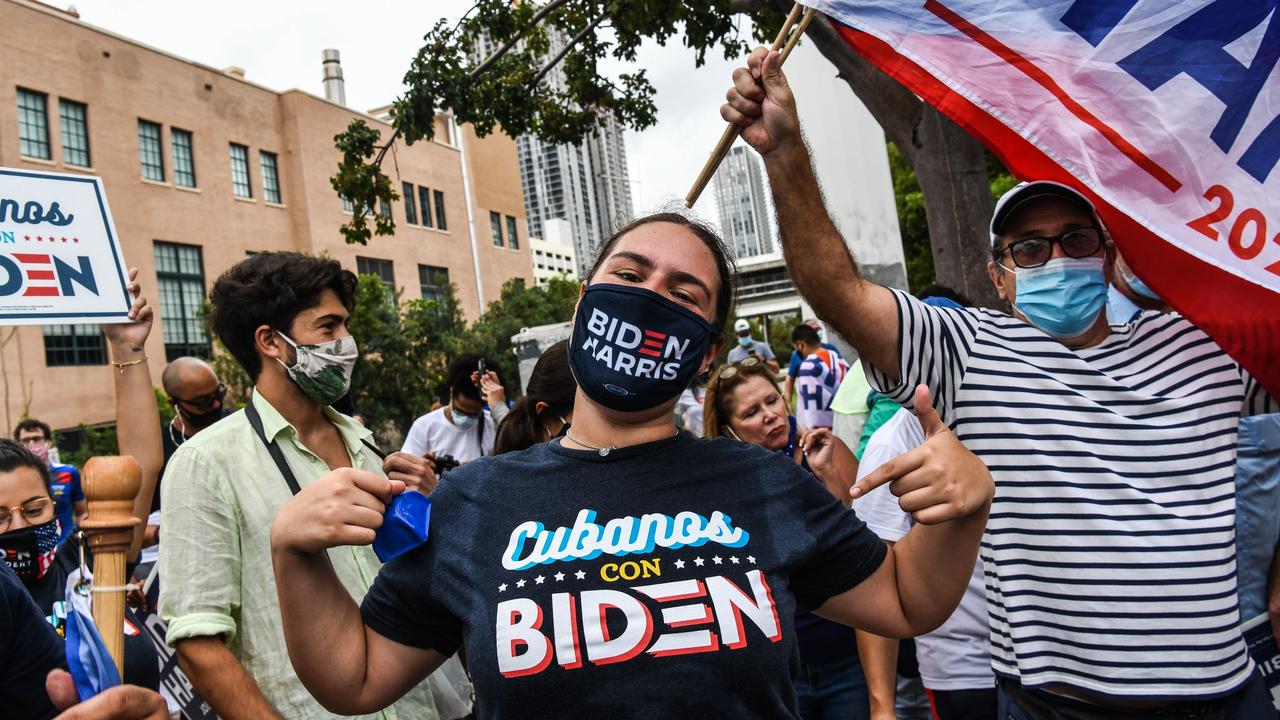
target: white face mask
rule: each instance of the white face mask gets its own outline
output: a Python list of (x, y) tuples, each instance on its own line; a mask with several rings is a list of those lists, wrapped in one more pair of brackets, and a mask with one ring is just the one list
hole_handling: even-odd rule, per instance
[(359, 357), (359, 351), (355, 339), (350, 335), (322, 344), (298, 344), (282, 332), (277, 331), (278, 335), (296, 350), (296, 361), (291, 367), (278, 358), (278, 362), (287, 370), (290, 377), (306, 395), (321, 405), (330, 405), (348, 392), (353, 369)]

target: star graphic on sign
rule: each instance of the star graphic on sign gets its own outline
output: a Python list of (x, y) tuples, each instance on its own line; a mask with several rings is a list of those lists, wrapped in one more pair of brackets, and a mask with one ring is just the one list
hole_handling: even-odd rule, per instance
[(499, 592), (505, 592), (508, 586), (505, 582), (499, 586)]
[(32, 238), (28, 235), (25, 235), (24, 238), (25, 241), (30, 241), (31, 239)]
[(704, 565), (704, 560), (700, 557), (696, 557), (694, 562), (696, 566), (700, 567)]
[(729, 558), (732, 564), (739, 564), (739, 560), (736, 556), (732, 556)]
[(714, 556), (712, 559), (714, 563), (714, 564), (718, 565), (722, 564), (722, 558), (718, 556)]
[(555, 580), (559, 582), (559, 581), (563, 581), (563, 580), (565, 576), (563, 572), (559, 572), (554, 575)]
[(756, 563), (756, 559), (752, 556), (748, 555), (750, 556), (746, 556), (749, 563), (754, 564)]
[(517, 588), (522, 588), (526, 585), (526, 581), (524, 579), (520, 579), (516, 584)]
[(584, 580), (585, 578), (585, 572), (580, 570), (575, 573), (575, 575), (576, 579), (580, 580)]
[(682, 560), (678, 559), (674, 564), (677, 569), (683, 569), (686, 563)]
[(536, 577), (535, 580), (535, 584), (543, 584), (545, 580), (545, 576), (539, 575), (541, 576)]

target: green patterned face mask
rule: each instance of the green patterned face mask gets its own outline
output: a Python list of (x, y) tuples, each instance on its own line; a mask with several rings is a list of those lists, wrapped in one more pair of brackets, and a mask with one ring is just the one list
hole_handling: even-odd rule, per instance
[(307, 344), (299, 345), (282, 332), (276, 332), (296, 350), (296, 362), (292, 367), (277, 359), (288, 372), (291, 378), (306, 395), (321, 405), (330, 405), (348, 392), (352, 371), (359, 357), (359, 351), (355, 340), (351, 335), (321, 344)]

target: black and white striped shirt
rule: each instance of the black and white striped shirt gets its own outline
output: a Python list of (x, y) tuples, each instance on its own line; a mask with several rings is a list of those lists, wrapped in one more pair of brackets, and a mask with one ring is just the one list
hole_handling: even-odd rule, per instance
[(1236, 594), (1234, 470), (1239, 417), (1273, 409), (1274, 400), (1203, 332), (1179, 315), (1144, 312), (1094, 347), (1072, 350), (1019, 319), (989, 310), (953, 310), (928, 306), (894, 290), (900, 313), (900, 382), (896, 384), (868, 365), (871, 384), (909, 407), (915, 385), (928, 384), (941, 417), (992, 472), (997, 488), (981, 550), (986, 573), (994, 670), (1032, 686), (1058, 682), (1105, 695), (1182, 698), (1223, 694), (1243, 685), (1253, 667), (1240, 634)]

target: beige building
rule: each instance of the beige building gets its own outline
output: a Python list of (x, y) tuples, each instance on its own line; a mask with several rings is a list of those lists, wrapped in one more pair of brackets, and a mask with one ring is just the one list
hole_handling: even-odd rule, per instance
[(543, 237), (532, 237), (530, 241), (534, 279), (538, 286), (545, 286), (552, 277), (560, 277), (571, 280), (578, 280), (577, 267), (577, 258), (572, 238), (571, 227), (567, 220), (555, 218), (543, 221)]
[[(72, 13), (23, 0), (0, 0), (0, 166), (95, 175), (103, 179), (127, 263), (138, 267), (146, 295), (161, 308), (162, 318), (146, 349), (156, 385), (167, 358), (211, 352), (210, 340), (197, 313), (216, 277), (251, 252), (290, 250), (328, 254), (353, 271), (377, 274), (403, 292), (405, 298), (431, 297), (453, 282), (465, 316), (473, 320), (510, 277), (533, 278), (515, 142), (499, 133), (479, 140), (471, 130), (439, 115), (435, 140), (396, 146), (395, 161), (384, 164), (402, 198), (389, 207), (397, 226), (394, 237), (374, 237), (367, 246), (346, 245), (338, 229), (350, 216), (329, 183), (340, 158), (332, 139), (358, 116), (390, 137), (391, 127), (371, 116), (299, 90), (276, 91), (245, 80), (243, 71), (210, 68), (83, 23)], [(105, 345), (96, 326), (0, 327), (0, 373), (5, 432), (28, 413), (60, 429), (114, 420)], [(328, 81), (329, 96), (341, 99), (341, 81)], [(321, 75), (320, 48), (316, 48), (316, 75)]]

